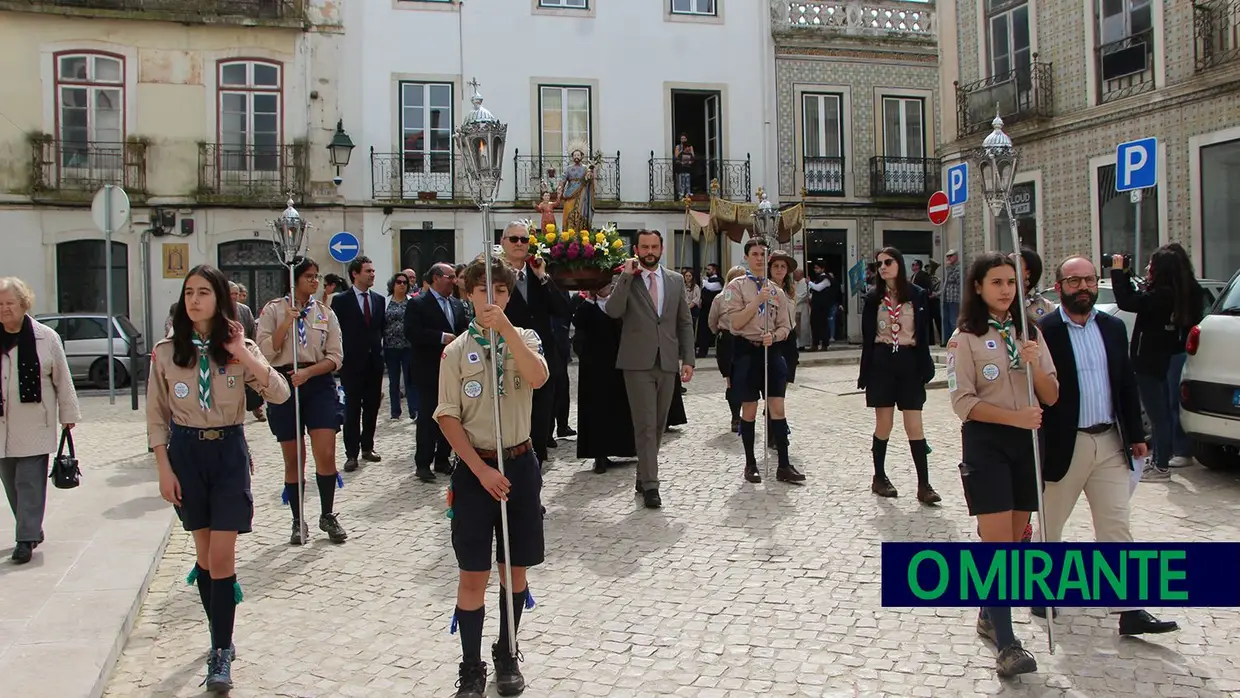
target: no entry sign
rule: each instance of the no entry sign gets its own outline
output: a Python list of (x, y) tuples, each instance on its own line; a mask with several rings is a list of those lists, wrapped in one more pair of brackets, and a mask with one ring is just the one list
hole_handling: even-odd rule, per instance
[(929, 219), (934, 225), (942, 225), (948, 218), (950, 214), (950, 209), (948, 196), (942, 191), (936, 191), (929, 199), (927, 207)]

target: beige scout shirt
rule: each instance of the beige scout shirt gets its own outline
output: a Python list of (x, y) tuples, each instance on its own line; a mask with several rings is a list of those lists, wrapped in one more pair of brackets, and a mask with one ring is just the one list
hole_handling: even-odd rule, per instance
[[(475, 450), (497, 451), (492, 402), (495, 380), (488, 369), (490, 365), (485, 349), (466, 331), (447, 345), (441, 357), (438, 405), (432, 417), (437, 420), (445, 415), (460, 420)], [(506, 349), (504, 365), (504, 394), (500, 399), (500, 408), (503, 448), (511, 448), (530, 440), (533, 389), (529, 381), (521, 376), (511, 351)], [(526, 345), (537, 354), (545, 370), (547, 366), (539, 336), (532, 329), (518, 328)]]
[[(201, 410), (198, 394), (198, 366), (196, 358), (187, 368), (174, 364), (172, 339), (163, 339), (151, 351), (152, 362), (147, 389), (148, 444), (152, 448), (168, 443), (170, 422), (181, 426), (197, 428), (219, 428), (244, 424), (247, 414), (244, 386), (248, 385), (262, 396), (267, 403), (282, 404), (289, 399), (291, 392), (288, 382), (268, 366), (267, 387), (262, 389), (257, 376), (250, 374), (240, 360), (232, 359), (223, 368), (211, 361), (211, 410)], [(247, 339), (244, 346), (263, 364), (267, 364), (256, 343)]]
[[(881, 299), (877, 311), (877, 330), (875, 338), (876, 343), (894, 345), (893, 333), (898, 333), (899, 345), (905, 347), (916, 345), (915, 328), (915, 310), (912, 302), (904, 302), (900, 308), (898, 320), (894, 319)], [(894, 329), (895, 325), (899, 326), (898, 330)]]
[(1056, 306), (1041, 295), (1036, 295), (1028, 298), (1027, 302), (1029, 310), (1029, 314), (1034, 321), (1038, 321), (1055, 310)]
[[(758, 297), (759, 291), (758, 282), (747, 275), (736, 278), (726, 286), (716, 304), (722, 303), (719, 319), (719, 326), (748, 341), (758, 343), (762, 341), (764, 322), (763, 315), (758, 313), (742, 328), (733, 327), (731, 320), (733, 314), (741, 311)], [(771, 324), (769, 328), (775, 342), (783, 341), (791, 331), (790, 308), (793, 305), (782, 290), (768, 280), (767, 284), (776, 291), (776, 297), (767, 304), (766, 312), (770, 313)]]
[[(1001, 408), (1014, 411), (1030, 406), (1026, 368), (1023, 362), (1020, 369), (1011, 370), (1005, 341), (992, 326), (986, 334), (979, 336), (956, 330), (948, 343), (947, 380), (952, 407), (962, 421), (968, 421), (970, 413), (979, 402), (985, 402)], [(1046, 343), (1039, 341), (1039, 366), (1054, 379), (1057, 373)]]
[(280, 298), (269, 302), (262, 310), (258, 320), (255, 340), (264, 357), (274, 366), (280, 367), (293, 365), (293, 342), (297, 341), (297, 358), (299, 367), (309, 366), (329, 358), (335, 365), (335, 371), (343, 366), (343, 349), (341, 328), (337, 317), (330, 307), (313, 299), (310, 308), (305, 318), (306, 342), (304, 346), (300, 344), (296, 321), (291, 324), (281, 347), (277, 349), (274, 344), (274, 333), (289, 315), (284, 299)]

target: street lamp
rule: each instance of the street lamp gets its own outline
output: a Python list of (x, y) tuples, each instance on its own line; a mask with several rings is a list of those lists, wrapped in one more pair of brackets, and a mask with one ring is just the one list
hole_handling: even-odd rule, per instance
[[(753, 214), (753, 237), (766, 243), (769, 252), (770, 239), (777, 234), (779, 219), (779, 211), (767, 198), (763, 189), (759, 188), (756, 193), (760, 202)], [(767, 400), (769, 395), (769, 356), (770, 346), (763, 345), (763, 401)], [(770, 332), (771, 311), (767, 304), (763, 303), (760, 307), (759, 312), (763, 319), (763, 334)], [(763, 448), (763, 477), (768, 483), (770, 478), (769, 465), (769, 448)], [(769, 444), (770, 419), (769, 415), (763, 419), (762, 444)], [(764, 256), (764, 261), (759, 288), (763, 291), (769, 282), (767, 277), (769, 265)]]
[[(479, 84), (475, 77), (469, 84), (473, 89), (471, 101), (474, 107), (454, 133), (454, 141), (461, 156), (467, 182), (472, 198), (483, 214), (483, 242), (487, 304), (494, 304), (492, 266), (495, 247), (492, 238), (491, 208), (497, 196), (502, 177), (504, 145), (508, 126), (500, 121), (483, 106), (483, 99), (478, 90)], [(498, 346), (496, 331), (488, 328), (487, 365), (490, 377), (494, 433), (496, 437), (496, 452), (497, 470), (505, 476), (503, 435), (500, 410), (498, 362), (505, 360), (494, 348)], [(510, 655), (515, 659), (517, 655), (515, 616), (512, 593), (504, 594), (508, 612), (507, 617)], [(505, 560), (511, 560), (507, 502), (500, 500), (501, 540)], [(511, 566), (505, 566), (504, 585), (509, 591), (513, 589)]]
[(330, 162), (336, 169), (335, 183), (339, 184), (341, 180), (340, 170), (348, 165), (351, 157), (351, 153), (355, 146), (348, 134), (343, 130), (343, 122), (341, 118), (338, 122), (336, 131), (331, 141), (327, 146), (329, 153)]
[[(291, 195), (286, 208), (280, 217), (269, 222), (272, 232), (272, 241), (275, 254), (288, 269), (290, 306), (295, 303), (296, 293), (295, 267), (300, 262), (308, 231), (314, 226), (305, 221), (294, 207)], [(304, 470), (303, 443), (300, 437), (296, 441), (298, 472), (298, 491), (299, 507), (297, 511), (304, 511)], [(300, 412), (299, 387), (292, 384), (295, 421), (299, 435), (302, 422)], [(293, 354), (292, 359), (293, 373), (298, 370), (298, 341), (292, 341)], [(306, 527), (302, 524), (298, 532), (302, 546), (306, 543)]]
[[(978, 166), (981, 175), (984, 197), (993, 214), (997, 218), (1010, 207), (1010, 195), (1017, 166), (1017, 153), (1010, 138), (1003, 130), (1004, 123), (998, 113), (992, 122), (993, 130), (983, 141)], [(1009, 223), (1012, 218), (1009, 214)]]

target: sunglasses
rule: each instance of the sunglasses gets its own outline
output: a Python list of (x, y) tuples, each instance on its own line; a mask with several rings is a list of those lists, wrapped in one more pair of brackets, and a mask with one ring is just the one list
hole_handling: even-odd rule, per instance
[(887, 258), (882, 260), (878, 260), (879, 264), (884, 267), (894, 265), (896, 264), (896, 260), (892, 258)]
[(405, 279), (398, 279), (394, 281), (395, 285), (407, 285), (408, 281)]
[(520, 236), (510, 236), (506, 239), (511, 243), (516, 244), (529, 244), (529, 238)]

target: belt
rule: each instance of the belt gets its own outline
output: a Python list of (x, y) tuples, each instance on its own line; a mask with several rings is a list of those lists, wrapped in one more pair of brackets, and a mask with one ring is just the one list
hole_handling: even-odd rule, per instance
[(225, 439), (235, 434), (240, 434), (242, 429), (241, 425), (235, 425), (216, 428), (199, 428), (173, 424), (172, 427), (172, 432), (179, 432), (184, 435), (191, 438), (195, 438), (200, 441), (217, 441)]
[(1108, 432), (1114, 427), (1114, 423), (1103, 423), (1085, 427), (1078, 428), (1078, 432), (1079, 432), (1091, 435), (1099, 435)]
[[(503, 449), (503, 454), (505, 459), (512, 459), (521, 456), (531, 450), (532, 446), (532, 442), (528, 440), (523, 443), (516, 446)], [(495, 460), (497, 457), (497, 452), (493, 450), (476, 449), (477, 454), (484, 460)]]

